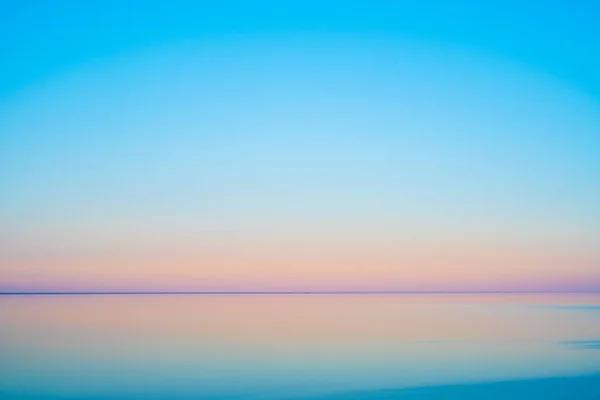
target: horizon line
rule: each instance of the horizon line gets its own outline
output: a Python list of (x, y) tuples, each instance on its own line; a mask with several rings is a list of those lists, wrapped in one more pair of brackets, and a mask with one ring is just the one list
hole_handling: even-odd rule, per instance
[(4, 292), (0, 291), (0, 296), (5, 295), (371, 295), (386, 294), (411, 295), (428, 294), (432, 295), (439, 294), (600, 294), (600, 291), (24, 291)]

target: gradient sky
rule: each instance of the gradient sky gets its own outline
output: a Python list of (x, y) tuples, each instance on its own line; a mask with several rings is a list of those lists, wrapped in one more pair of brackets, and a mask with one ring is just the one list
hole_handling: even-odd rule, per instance
[(591, 1), (554, 1), (536, 2), (459, 0), (450, 2), (392, 1), (201, 1), (3, 2), (0, 7), (0, 291), (71, 290), (470, 290), (600, 291), (600, 27), (597, 23), (600, 7)]

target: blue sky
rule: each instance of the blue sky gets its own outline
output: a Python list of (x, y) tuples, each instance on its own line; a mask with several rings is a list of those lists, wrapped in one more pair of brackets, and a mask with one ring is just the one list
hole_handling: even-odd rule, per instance
[[(410, 282), (404, 288), (420, 291), (468, 282), (464, 288), (553, 287), (566, 279), (573, 288), (600, 281), (597, 275), (600, 199), (600, 27), (595, 23), (600, 7), (590, 2), (484, 2), (469, 1), (271, 2), (261, 1), (129, 2), (26, 2), (5, 3), (0, 18), (0, 170), (0, 267), (0, 280), (11, 287), (62, 285), (106, 288), (124, 276), (153, 284), (166, 270), (172, 271), (172, 290), (179, 281), (206, 282), (211, 289), (313, 288), (327, 289), (341, 275), (350, 277), (336, 288), (360, 289), (358, 282), (368, 280), (370, 289), (392, 282)], [(208, 256), (196, 250), (216, 241), (238, 250), (227, 253), (230, 281), (214, 274)], [(254, 240), (284, 261), (272, 270), (248, 266), (243, 247)], [(341, 266), (348, 241), (360, 242), (355, 259), (374, 259), (390, 252), (389, 260), (358, 274)], [(422, 275), (397, 261), (411, 252), (434, 253), (442, 247), (461, 254), (451, 264), (443, 256), (423, 262)], [(178, 255), (180, 266), (171, 262), (144, 274), (143, 259), (155, 251)], [(314, 244), (314, 267), (304, 274), (300, 261), (306, 241)], [(474, 261), (482, 253), (498, 255), (481, 266)], [(296, 247), (280, 246), (283, 239), (305, 243)], [(320, 246), (332, 246), (323, 260)], [(294, 278), (309, 286), (292, 286)], [(532, 285), (538, 276), (545, 284)], [(523, 248), (536, 249), (523, 256)]]
[(300, 33), (313, 33), (348, 35), (394, 35), (450, 44), (511, 59), (570, 82), (581, 90), (598, 97), (600, 92), (600, 80), (597, 70), (600, 55), (597, 44), (600, 37), (597, 21), (600, 5), (590, 0), (568, 1), (505, 1), (493, 0), (482, 2), (474, 0), (435, 1), (284, 1), (121, 1), (3, 1), (0, 19), (0, 47), (3, 57), (0, 87), (4, 94), (56, 73), (104, 58), (163, 43), (225, 35)]

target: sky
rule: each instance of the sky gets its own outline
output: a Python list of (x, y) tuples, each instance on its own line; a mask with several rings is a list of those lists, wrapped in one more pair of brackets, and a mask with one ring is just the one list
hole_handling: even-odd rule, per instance
[(592, 1), (429, 1), (101, 1), (25, 1), (0, 4), (0, 291), (600, 291), (600, 27), (596, 22), (600, 7)]

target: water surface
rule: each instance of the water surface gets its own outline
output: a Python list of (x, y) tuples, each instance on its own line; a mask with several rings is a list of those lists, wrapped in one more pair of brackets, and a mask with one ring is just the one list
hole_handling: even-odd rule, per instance
[(381, 399), (430, 398), (434, 399), (499, 398), (600, 399), (600, 321), (600, 295), (387, 295), (76, 295), (0, 296), (0, 399)]

